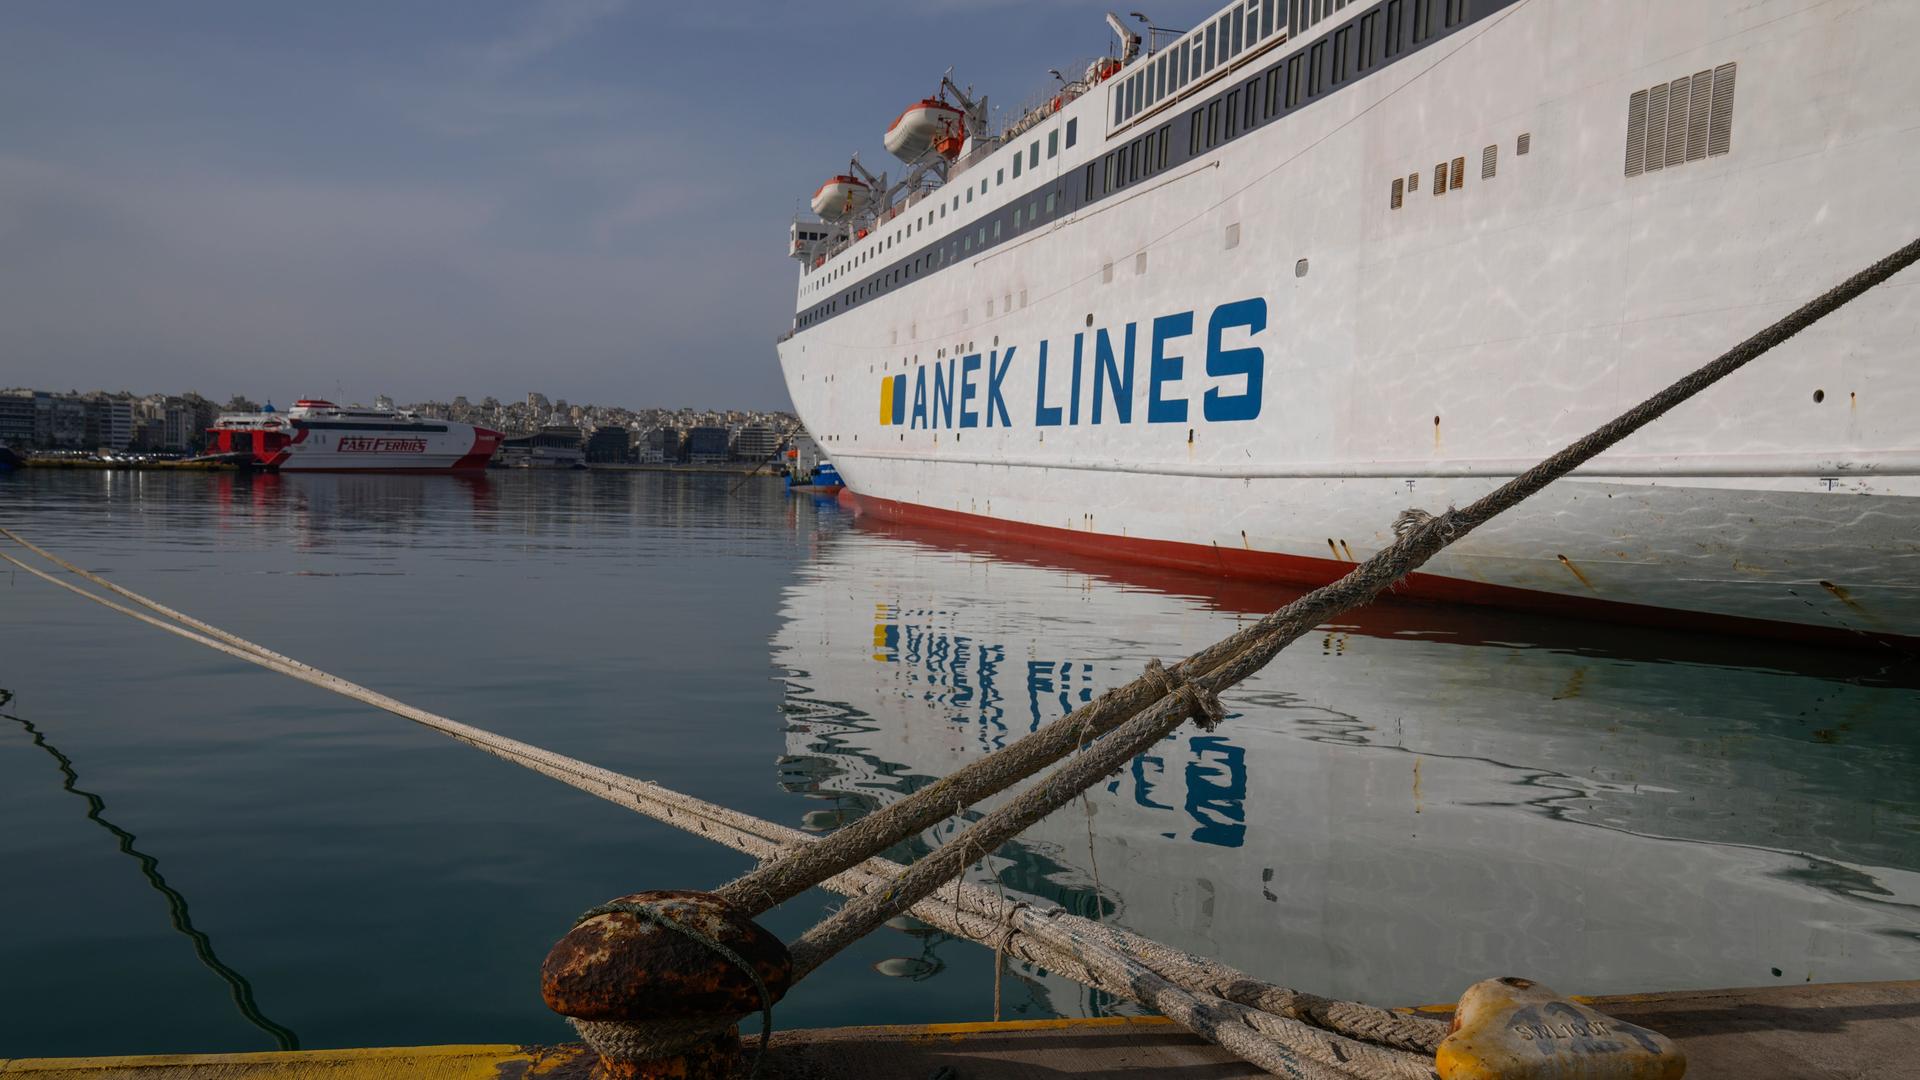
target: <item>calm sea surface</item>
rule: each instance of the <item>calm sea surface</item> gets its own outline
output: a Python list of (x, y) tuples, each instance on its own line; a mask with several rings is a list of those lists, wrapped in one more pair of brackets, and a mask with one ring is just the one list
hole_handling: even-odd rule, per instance
[[(1903, 661), (1432, 607), (1380, 605), (1302, 640), (1227, 701), (1237, 715), (1212, 735), (1186, 728), (974, 871), (974, 879), (1065, 905), (1301, 988), (1391, 1003), (1448, 1000), (1475, 979), (1512, 972), (1576, 993), (1914, 977), (1920, 968), (1920, 673)], [(1162, 659), (1183, 655), (1289, 598), (1287, 591), (1066, 559), (941, 533), (878, 529), (769, 481), (655, 474), (528, 474), (451, 478), (181, 476), (37, 471), (0, 476), (0, 522), (125, 585), (280, 651), (419, 706), (787, 824), (823, 831), (898, 798)], [(570, 1036), (536, 995), (539, 960), (581, 909), (636, 889), (711, 887), (747, 869), (744, 859), (386, 715), (183, 642), (0, 565), (0, 865), (0, 1057), (470, 1042), (538, 1042)], [(882, 930), (799, 986), (775, 1013), (781, 1027), (985, 1018), (991, 1009), (991, 952), (910, 927)], [(1005, 992), (1013, 1016), (1078, 1015), (1118, 1008), (1047, 972), (1010, 971)], [(770, 914), (767, 925), (791, 938), (835, 903), (816, 891)]]

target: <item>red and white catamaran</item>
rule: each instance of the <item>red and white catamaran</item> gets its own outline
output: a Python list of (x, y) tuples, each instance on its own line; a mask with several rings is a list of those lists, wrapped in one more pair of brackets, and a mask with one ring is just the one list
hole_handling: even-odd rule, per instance
[(222, 414), (210, 430), (210, 454), (249, 454), (257, 467), (289, 472), (358, 472), (363, 471), (442, 472), (484, 469), (503, 438), (500, 433), (460, 422), (420, 417), (411, 411), (356, 406), (342, 407), (320, 399), (302, 399), (283, 414), (269, 405), (259, 413)]

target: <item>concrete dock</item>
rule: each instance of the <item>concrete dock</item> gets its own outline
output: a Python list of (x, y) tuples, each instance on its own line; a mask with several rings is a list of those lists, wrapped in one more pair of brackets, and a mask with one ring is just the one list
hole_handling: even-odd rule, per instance
[[(778, 1033), (759, 1075), (766, 1080), (829, 1080), (842, 1077), (912, 1080), (1038, 1080), (1069, 1076), (1098, 1080), (1250, 1080), (1267, 1075), (1158, 1017), (1097, 1019), (798, 1030)], [(1613, 1016), (1663, 1032), (1678, 1041), (1688, 1056), (1690, 1080), (1906, 1080), (1920, 1074), (1920, 981), (1678, 992), (1582, 999)], [(40, 1080), (261, 1080), (278, 1077), (325, 1077), (329, 1080), (515, 1080), (585, 1078), (592, 1058), (580, 1047), (477, 1046), (328, 1050), (281, 1053), (49, 1059), (0, 1059), (0, 1077)], [(1418, 1010), (1445, 1017), (1444, 1006)]]

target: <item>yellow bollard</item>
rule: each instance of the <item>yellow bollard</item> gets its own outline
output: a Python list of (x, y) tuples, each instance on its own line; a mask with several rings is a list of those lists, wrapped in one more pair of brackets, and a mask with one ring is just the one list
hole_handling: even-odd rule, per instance
[(1665, 1035), (1621, 1021), (1563, 997), (1531, 980), (1511, 977), (1486, 980), (1469, 988), (1460, 1000), (1449, 1034), (1438, 1049), (1435, 1066), (1442, 1080), (1678, 1080), (1686, 1071), (1685, 1055)]

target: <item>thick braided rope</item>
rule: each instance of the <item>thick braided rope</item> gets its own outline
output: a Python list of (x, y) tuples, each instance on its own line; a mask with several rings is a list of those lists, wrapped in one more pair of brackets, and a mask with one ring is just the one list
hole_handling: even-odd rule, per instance
[[(0, 551), (1, 559), (62, 589), (198, 644), (389, 711), (548, 777), (760, 859), (769, 859), (818, 841), (814, 836), (431, 714), (304, 665), (278, 663), (268, 651), (227, 634), (240, 645), (229, 645), (95, 595)], [(1337, 1061), (1355, 1061), (1369, 1049), (1364, 1044), (1178, 986), (1179, 972), (1162, 975), (1122, 952), (1105, 951), (1104, 963), (1093, 967), (1067, 954), (1100, 955), (1082, 945), (1065, 944), (1062, 932), (1087, 921), (1058, 911), (1045, 920), (1021, 910), (1022, 933), (1009, 940), (1010, 950), (1029, 962), (1158, 1011), (1259, 1066), (1280, 1075), (1298, 1075), (1299, 1053), (1325, 1054)], [(914, 906), (913, 914), (946, 931), (984, 944), (998, 937), (999, 921), (930, 899)], [(877, 857), (820, 884), (848, 896), (886, 889), (903, 868)], [(976, 911), (999, 912), (992, 894), (954, 880), (955, 898)], [(1419, 1061), (1402, 1062), (1406, 1075), (1422, 1078)], [(122, 594), (157, 611), (161, 607), (123, 588)], [(1269, 985), (1235, 971), (1236, 984)], [(1119, 940), (1153, 944), (1123, 931), (1112, 930)], [(1241, 1026), (1220, 1028), (1221, 1016)], [(1351, 1074), (1340, 1072), (1311, 1075), (1347, 1078)], [(96, 576), (73, 567), (76, 574), (92, 581)], [(1270, 986), (1279, 995), (1296, 993)]]
[[(716, 1022), (722, 1032), (737, 1024), (736, 1016), (678, 1018), (640, 1023), (618, 1022), (574, 1021), (586, 1041), (604, 1056), (608, 1056), (596, 1039), (611, 1047), (616, 1040), (624, 1046), (620, 1059), (630, 1061), (649, 1060), (684, 1050), (714, 1035)], [(749, 977), (761, 999), (763, 1020), (758, 1047), (749, 1076), (757, 1076), (772, 1033), (773, 996), (755, 967), (728, 945), (669, 916), (655, 905), (628, 901), (612, 901), (587, 910), (574, 920), (575, 927), (602, 915), (624, 913), (693, 941), (726, 959)], [(593, 1025), (594, 1035), (589, 1035), (582, 1023)]]

